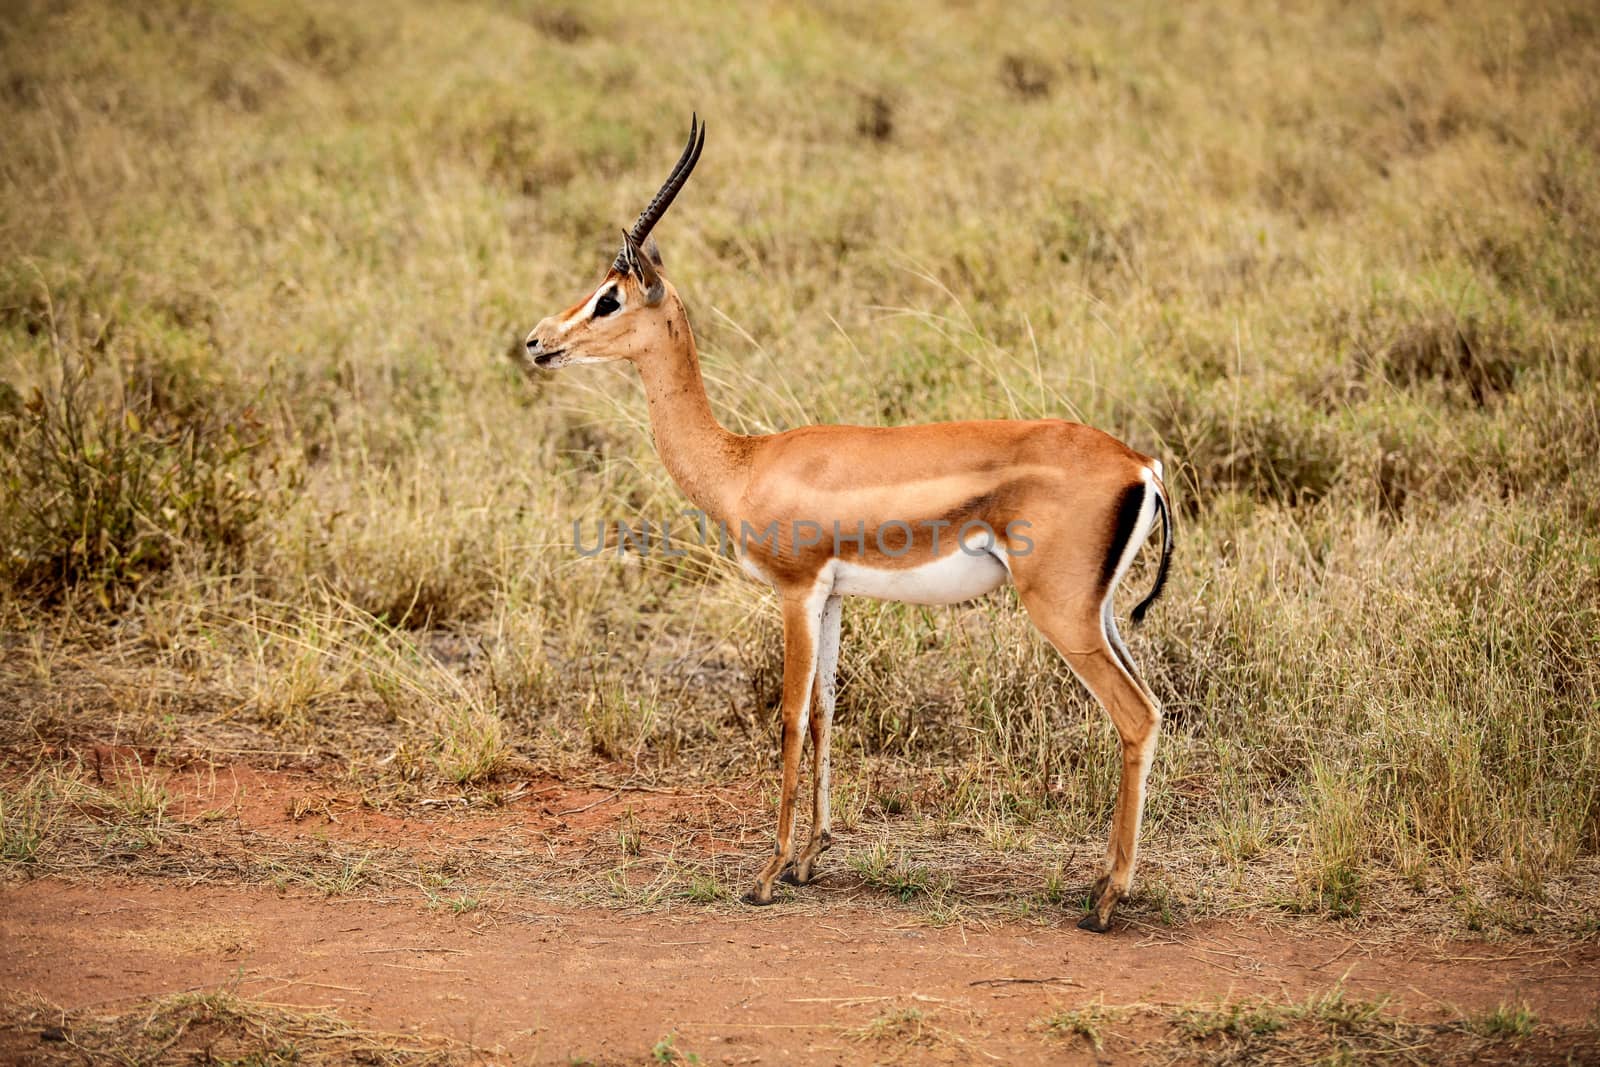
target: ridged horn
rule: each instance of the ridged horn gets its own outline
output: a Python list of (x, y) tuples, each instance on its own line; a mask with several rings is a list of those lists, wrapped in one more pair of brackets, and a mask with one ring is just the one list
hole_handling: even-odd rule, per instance
[[(629, 234), (637, 245), (642, 246), (653, 228), (670, 206), (697, 163), (704, 145), (705, 125), (698, 123), (697, 114), (692, 117), (690, 134), (682, 154), (664, 183), (630, 229)], [(614, 263), (614, 270), (627, 271), (627, 251), (626, 246), (618, 255)]]

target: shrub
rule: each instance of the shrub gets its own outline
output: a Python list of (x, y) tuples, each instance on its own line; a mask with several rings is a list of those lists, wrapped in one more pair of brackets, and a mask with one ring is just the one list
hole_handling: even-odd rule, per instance
[(188, 551), (209, 558), (238, 558), (263, 507), (250, 457), (261, 439), (248, 421), (228, 422), (216, 417), (180, 417), (154, 403), (151, 393), (129, 395), (120, 389), (108, 396), (88, 362), (63, 355), (59, 384), (23, 402), (0, 403), (0, 487), (0, 539), (7, 547), (0, 561), (0, 581), (24, 596), (49, 602), (80, 586), (109, 608)]

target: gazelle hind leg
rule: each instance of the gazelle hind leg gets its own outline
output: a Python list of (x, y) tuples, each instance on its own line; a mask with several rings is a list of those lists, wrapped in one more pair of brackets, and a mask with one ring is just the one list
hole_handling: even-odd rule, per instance
[(1131, 886), (1144, 804), (1145, 785), (1154, 754), (1160, 715), (1154, 702), (1120, 655), (1106, 630), (1100, 609), (1078, 611), (1062, 608), (1035, 592), (1022, 597), (1032, 619), (1068, 662), (1074, 672), (1111, 716), (1120, 739), (1122, 764), (1104, 871), (1095, 886), (1092, 910), (1078, 925), (1099, 933), (1109, 929), (1112, 911)]
[(811, 836), (790, 869), (782, 876), (785, 882), (796, 885), (807, 885), (815, 876), (814, 866), (817, 858), (832, 845), (830, 814), (830, 759), (831, 725), (835, 702), (835, 677), (839, 653), (842, 597), (831, 596), (824, 606), (819, 629), (817, 664), (812, 695), (810, 726), (813, 754), (813, 799)]
[[(1154, 706), (1154, 696), (1134, 665), (1130, 652), (1118, 631), (1112, 605), (1112, 598), (1108, 595), (1102, 603), (1101, 620), (1107, 643), (1119, 664)], [(1109, 885), (1115, 864), (1119, 838), (1124, 822), (1122, 803), (1127, 793), (1119, 788), (1106, 850), (1099, 875), (1090, 892), (1091, 901), (1097, 903)]]
[(742, 899), (748, 904), (765, 905), (773, 903), (773, 883), (790, 863), (793, 852), (793, 825), (803, 741), (807, 728), (816, 664), (822, 602), (814, 595), (809, 597), (787, 596), (783, 597), (784, 668), (781, 704), (782, 737), (781, 746), (781, 778), (777, 834), (773, 856), (758, 876), (754, 886)]

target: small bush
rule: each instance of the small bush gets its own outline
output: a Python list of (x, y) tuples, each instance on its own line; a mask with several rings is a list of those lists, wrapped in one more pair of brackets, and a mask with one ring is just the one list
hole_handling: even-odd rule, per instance
[(0, 561), (0, 579), (20, 594), (49, 602), (80, 586), (109, 608), (188, 551), (209, 559), (238, 559), (264, 506), (251, 456), (261, 439), (247, 420), (227, 422), (219, 418), (179, 418), (153, 402), (150, 393), (130, 395), (120, 390), (107, 397), (88, 362), (63, 356), (59, 385), (7, 410), (0, 406), (0, 485), (6, 490), (0, 504), (0, 539), (7, 547)]
[(1406, 389), (1435, 388), (1443, 400), (1482, 408), (1497, 396), (1512, 391), (1518, 370), (1539, 360), (1543, 341), (1519, 322), (1499, 316), (1415, 307), (1403, 300), (1375, 299), (1355, 310), (1337, 309), (1320, 315), (1319, 331), (1334, 350), (1348, 352), (1349, 364), (1356, 374)]
[(1186, 1008), (1179, 1011), (1176, 1021), (1180, 1035), (1191, 1041), (1203, 1041), (1217, 1036), (1247, 1040), (1254, 1036), (1275, 1033), (1284, 1027), (1286, 1020), (1284, 1010), (1265, 1001), (1248, 999), (1219, 1005), (1214, 1008)]
[(1156, 406), (1154, 421), (1168, 453), (1178, 463), (1194, 490), (1184, 495), (1183, 505), (1197, 512), (1225, 492), (1243, 493), (1257, 500), (1299, 506), (1323, 499), (1339, 481), (1347, 458), (1346, 445), (1333, 425), (1306, 405), (1288, 397), (1263, 394), (1240, 397), (1233, 382), (1220, 381), (1205, 389), (1170, 392), (1165, 403)]
[(1061, 1009), (1039, 1021), (1038, 1025), (1047, 1032), (1061, 1038), (1081, 1037), (1091, 1044), (1098, 1053), (1104, 1049), (1104, 1035), (1109, 1024), (1128, 1015), (1127, 1009), (1107, 1006), (1103, 1004), (1090, 1004), (1078, 1009)]
[(469, 785), (492, 777), (504, 764), (506, 753), (504, 724), (494, 713), (464, 708), (444, 716), (438, 727), (436, 764), (441, 774), (450, 781), (462, 785)]
[(941, 895), (950, 888), (949, 877), (911, 863), (903, 852), (892, 851), (880, 843), (860, 855), (852, 857), (851, 866), (869, 887), (881, 890), (895, 896), (903, 903), (918, 897)]
[(1362, 820), (1364, 798), (1358, 785), (1346, 776), (1324, 764), (1316, 763), (1306, 788), (1308, 819), (1298, 872), (1303, 894), (1301, 904), (1311, 910), (1323, 910), (1335, 917), (1348, 917), (1359, 913), (1362, 895), (1362, 871), (1367, 849)]
[(1480, 1036), (1498, 1040), (1517, 1040), (1532, 1036), (1537, 1027), (1537, 1017), (1525, 1003), (1509, 1004), (1502, 1003), (1494, 1009), (1472, 1018), (1467, 1023), (1467, 1028)]
[(43, 775), (36, 775), (19, 786), (13, 785), (0, 792), (0, 864), (13, 865), (29, 864), (36, 860), (48, 836), (52, 799), (47, 778)]

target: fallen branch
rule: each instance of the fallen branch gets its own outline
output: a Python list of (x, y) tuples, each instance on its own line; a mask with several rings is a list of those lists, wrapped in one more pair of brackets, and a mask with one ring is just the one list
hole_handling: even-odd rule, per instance
[(1013, 984), (1065, 984), (1082, 987), (1082, 984), (1070, 978), (1062, 976), (1029, 978), (1024, 977), (979, 979), (969, 982), (969, 986), (997, 986)]

